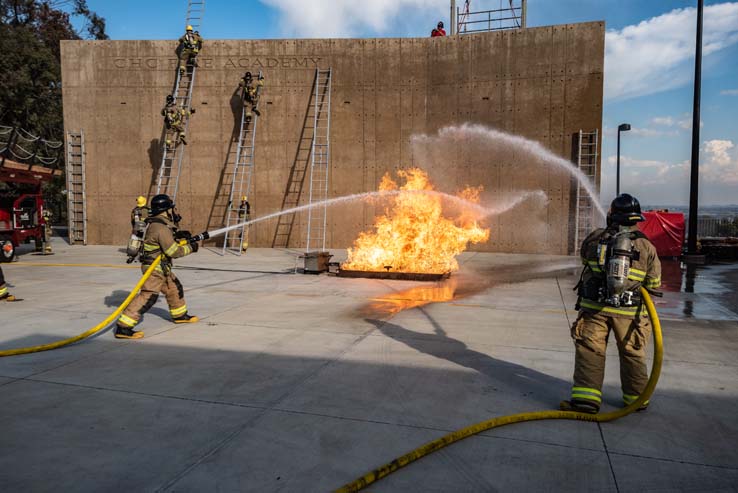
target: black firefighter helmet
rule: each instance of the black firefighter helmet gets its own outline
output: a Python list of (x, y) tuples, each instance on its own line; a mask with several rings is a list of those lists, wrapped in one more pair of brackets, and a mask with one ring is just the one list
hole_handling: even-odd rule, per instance
[(150, 203), (151, 215), (154, 216), (167, 211), (174, 208), (175, 204), (168, 195), (164, 194), (158, 194), (152, 198)]
[(641, 213), (641, 207), (639, 201), (630, 194), (624, 193), (616, 197), (611, 204), (607, 219), (608, 225), (614, 225), (631, 226), (646, 219)]

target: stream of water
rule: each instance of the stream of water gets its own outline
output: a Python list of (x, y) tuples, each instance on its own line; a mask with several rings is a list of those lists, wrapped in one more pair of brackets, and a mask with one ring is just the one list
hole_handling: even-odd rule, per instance
[[(600, 203), (598, 194), (589, 178), (572, 163), (548, 150), (538, 142), (503, 132), (477, 124), (465, 124), (441, 128), (436, 136), (418, 135), (413, 137), (414, 144), (434, 141), (463, 142), (467, 145), (471, 145), (475, 142), (480, 142), (484, 145), (509, 150), (525, 152), (541, 163), (557, 167), (574, 177), (589, 196), (599, 216), (599, 222), (604, 224), (606, 214)], [(373, 198), (384, 198), (404, 193), (421, 193), (434, 195), (470, 211), (474, 211), (480, 219), (503, 213), (532, 198), (547, 199), (546, 193), (541, 190), (519, 192), (514, 198), (494, 207), (487, 207), (444, 192), (423, 190), (417, 191), (408, 191), (392, 190), (390, 191), (375, 191), (343, 196), (276, 212), (231, 226), (218, 229), (208, 232), (211, 238), (239, 228), (287, 214), (302, 212), (312, 208), (333, 206), (345, 203)], [(527, 161), (520, 164), (526, 165)]]
[(405, 193), (427, 194), (439, 197), (454, 204), (476, 213), (479, 219), (501, 214), (514, 208), (529, 199), (533, 198), (546, 199), (546, 194), (540, 190), (522, 192), (512, 199), (502, 204), (491, 207), (486, 207), (477, 203), (443, 192), (430, 190), (417, 190), (411, 191), (391, 190), (389, 191), (377, 191), (354, 194), (338, 197), (279, 211), (231, 226), (218, 229), (208, 232), (210, 238), (222, 235), (229, 231), (284, 215), (296, 213), (323, 206), (329, 207), (345, 203), (373, 198), (386, 198)]

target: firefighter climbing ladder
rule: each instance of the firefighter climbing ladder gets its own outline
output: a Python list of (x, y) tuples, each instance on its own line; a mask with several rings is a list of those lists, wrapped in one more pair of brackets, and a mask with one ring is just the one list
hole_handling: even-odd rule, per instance
[[(309, 203), (311, 205), (318, 202), (327, 200), (328, 190), (330, 152), (330, 113), (331, 91), (331, 67), (326, 70), (316, 69), (316, 77), (314, 87), (314, 119), (313, 136), (311, 152)], [(327, 204), (321, 207), (309, 208), (307, 229), (306, 252), (313, 250), (325, 251)]]
[[(581, 243), (586, 235), (594, 229), (594, 205), (591, 198), (584, 189), (578, 182), (576, 192), (574, 253), (578, 254)], [(585, 132), (580, 130), (578, 136), (578, 152), (577, 163), (578, 167), (591, 183), (596, 186), (598, 154), (598, 130), (591, 132)]]
[(85, 173), (85, 152), (84, 133), (81, 131), (77, 133), (73, 132), (67, 132), (66, 169), (68, 212), (69, 240), (71, 244), (87, 244), (87, 227)]
[[(226, 216), (226, 228), (244, 221), (245, 211), (241, 210), (241, 198), (250, 194), (254, 164), (255, 141), (258, 115), (255, 111), (251, 117), (246, 117), (245, 107), (242, 107), (239, 135), (235, 163), (233, 168), (231, 185)], [(234, 230), (226, 231), (223, 247), (223, 253), (229, 250), (238, 255), (242, 255), (244, 240), (247, 236), (248, 230), (246, 226)], [(263, 79), (261, 70), (256, 80), (257, 102), (262, 86), (257, 83)]]
[[(156, 193), (169, 195), (175, 201), (178, 188), (184, 154), (184, 145), (177, 142), (177, 132), (166, 128), (163, 146), (162, 159), (158, 175)], [(184, 123), (184, 130), (186, 135), (190, 118), (192, 90), (195, 82), (196, 66), (188, 66), (184, 72), (177, 70), (173, 95), (177, 108), (185, 110)], [(200, 1), (189, 0), (188, 4), (186, 24), (192, 26), (194, 31), (199, 31), (204, 11), (204, 0)]]

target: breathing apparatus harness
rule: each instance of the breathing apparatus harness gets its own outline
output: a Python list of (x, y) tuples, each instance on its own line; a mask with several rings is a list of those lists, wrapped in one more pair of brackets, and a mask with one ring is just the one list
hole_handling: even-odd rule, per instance
[[(640, 252), (636, 250), (633, 241), (639, 238), (648, 239), (641, 231), (632, 229), (626, 226), (610, 226), (599, 239), (597, 247), (597, 269), (590, 264), (585, 266), (580, 277), (580, 281), (575, 287), (580, 300), (584, 298), (615, 307), (625, 307), (640, 306), (642, 301), (637, 285), (632, 291), (625, 288), (632, 262), (640, 259)], [(582, 280), (587, 269), (591, 270), (595, 275), (586, 281)], [(579, 310), (579, 301), (575, 307)], [(596, 275), (600, 273), (605, 275)]]
[[(138, 258), (145, 264), (150, 264), (158, 254), (151, 256), (152, 252), (145, 252), (144, 247), (146, 234), (151, 224), (156, 223), (171, 227), (165, 220), (156, 216), (166, 211), (174, 225), (173, 229), (174, 235), (176, 240), (180, 241), (191, 242), (191, 236), (190, 231), (181, 231), (177, 229), (182, 218), (176, 211), (174, 202), (166, 195), (161, 194), (154, 197), (151, 202), (151, 215), (144, 220), (142, 226), (137, 222), (135, 231), (130, 237), (126, 251), (127, 257), (126, 263), (131, 263)], [(162, 267), (171, 266), (171, 260), (162, 253)]]

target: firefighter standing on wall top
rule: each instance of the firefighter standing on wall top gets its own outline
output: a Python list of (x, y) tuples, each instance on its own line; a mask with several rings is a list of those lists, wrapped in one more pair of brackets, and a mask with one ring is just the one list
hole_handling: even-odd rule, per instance
[[(188, 314), (182, 284), (172, 271), (172, 259), (182, 257), (198, 251), (198, 243), (186, 241), (189, 236), (187, 232), (175, 232), (181, 217), (175, 212), (175, 205), (168, 195), (161, 194), (153, 197), (150, 204), (151, 215), (146, 219), (147, 226), (144, 238), (143, 251), (141, 255), (142, 271), (145, 272), (158, 256), (162, 255), (162, 260), (151, 275), (144, 283), (140, 292), (119, 317), (115, 331), (115, 337), (122, 339), (138, 339), (144, 336), (144, 332), (133, 330), (141, 318), (156, 302), (160, 292), (165, 294), (172, 320), (176, 323), (197, 323), (200, 318)], [(177, 241), (180, 236), (183, 241)]]
[(431, 33), (431, 37), (442, 37), (446, 36), (446, 32), (444, 28), (444, 25), (442, 21), (439, 21), (436, 28), (433, 29)]
[(198, 31), (193, 31), (192, 26), (187, 25), (185, 34), (178, 40), (179, 44), (178, 47), (179, 67), (180, 75), (185, 72), (187, 63), (197, 68), (198, 64), (196, 58), (202, 48), (203, 41)]
[[(648, 380), (646, 360), (646, 348), (652, 328), (640, 295), (640, 286), (653, 290), (661, 285), (661, 266), (655, 247), (637, 227), (637, 223), (644, 220), (638, 200), (628, 194), (622, 194), (613, 200), (607, 218), (607, 228), (594, 230), (582, 243), (581, 256), (584, 267), (577, 289), (579, 298), (577, 304), (579, 315), (571, 329), (576, 351), (574, 379), (570, 400), (561, 402), (561, 409), (597, 414), (601, 406), (607, 341), (611, 330), (615, 335), (620, 359), (620, 369), (623, 400), (626, 406), (636, 401), (645, 388)], [(648, 404), (647, 400), (639, 410), (645, 410)]]

